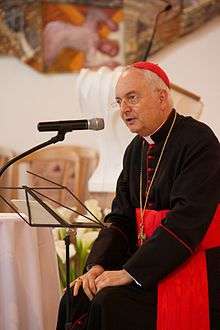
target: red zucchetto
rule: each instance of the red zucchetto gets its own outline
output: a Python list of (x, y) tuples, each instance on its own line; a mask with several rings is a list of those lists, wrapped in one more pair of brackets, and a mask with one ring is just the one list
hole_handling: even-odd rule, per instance
[(155, 64), (151, 62), (139, 61), (140, 62), (136, 62), (132, 64), (131, 65), (131, 66), (139, 69), (148, 70), (153, 72), (163, 80), (166, 85), (170, 88), (170, 82), (168, 77), (164, 70), (156, 64)]

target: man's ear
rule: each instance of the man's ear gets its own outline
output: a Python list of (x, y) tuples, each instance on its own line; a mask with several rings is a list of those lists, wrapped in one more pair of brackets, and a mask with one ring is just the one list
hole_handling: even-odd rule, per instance
[(164, 101), (166, 101), (168, 97), (168, 95), (167, 91), (162, 89), (162, 90), (159, 91), (159, 97), (160, 103), (164, 103)]

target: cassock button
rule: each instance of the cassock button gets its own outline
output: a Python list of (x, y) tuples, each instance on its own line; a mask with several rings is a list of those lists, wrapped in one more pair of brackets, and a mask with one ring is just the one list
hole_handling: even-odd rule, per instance
[(147, 156), (148, 160), (153, 160), (155, 157), (153, 155), (149, 155)]
[(147, 170), (148, 173), (152, 173), (154, 170), (154, 168), (150, 167), (148, 167)]
[(148, 149), (149, 150), (155, 147), (155, 144), (149, 144)]

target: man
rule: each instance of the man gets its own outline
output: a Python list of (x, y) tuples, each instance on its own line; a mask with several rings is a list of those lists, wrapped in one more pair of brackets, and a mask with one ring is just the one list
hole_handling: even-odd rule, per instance
[[(71, 314), (73, 321), (73, 329), (102, 330), (197, 330), (220, 329), (220, 212), (218, 205), (220, 198), (220, 149), (218, 140), (208, 126), (189, 117), (183, 117), (174, 110), (170, 93), (170, 83), (166, 74), (158, 65), (148, 62), (138, 62), (125, 69), (119, 78), (116, 88), (116, 100), (122, 119), (130, 131), (137, 134), (127, 148), (124, 155), (123, 168), (117, 183), (116, 196), (113, 202), (111, 212), (104, 220), (111, 223), (110, 227), (102, 230), (94, 244), (87, 261), (87, 272), (74, 282)], [(66, 301), (65, 295), (61, 302), (57, 329), (64, 329)]]

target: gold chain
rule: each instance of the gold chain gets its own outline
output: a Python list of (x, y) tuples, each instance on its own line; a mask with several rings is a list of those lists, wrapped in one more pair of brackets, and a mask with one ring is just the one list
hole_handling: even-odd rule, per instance
[[(141, 164), (140, 183), (140, 197), (139, 195), (140, 201), (140, 216), (141, 218), (140, 229), (138, 237), (139, 241), (142, 246), (143, 242), (146, 238), (145, 234), (144, 233), (144, 215), (146, 208), (147, 203), (149, 198), (150, 191), (151, 189), (160, 164), (168, 140), (173, 128), (177, 115), (176, 111), (175, 110), (175, 115), (171, 126), (167, 135), (160, 154), (155, 170), (148, 188), (146, 190), (146, 196), (144, 204), (144, 207), (142, 207), (142, 197), (143, 177), (143, 156), (141, 159)], [(143, 154), (143, 145), (142, 146), (142, 156)], [(143, 143), (144, 145), (145, 141), (143, 141)]]

